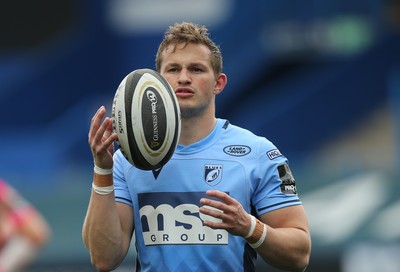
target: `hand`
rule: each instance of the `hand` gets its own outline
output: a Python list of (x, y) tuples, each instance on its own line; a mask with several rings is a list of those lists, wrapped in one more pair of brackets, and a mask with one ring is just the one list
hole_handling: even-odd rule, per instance
[(106, 110), (104, 106), (101, 106), (97, 111), (93, 117), (91, 121), (90, 129), (88, 135), (88, 140), (92, 153), (94, 159), (94, 163), (99, 167), (105, 169), (111, 169), (113, 165), (113, 160), (114, 146), (113, 144), (116, 139), (117, 141), (117, 134), (114, 132), (113, 134), (112, 123), (112, 119), (108, 117), (104, 117), (106, 113)]
[[(198, 210), (203, 214), (219, 219), (220, 222), (212, 221), (204, 221), (204, 224), (209, 227), (217, 229), (225, 229), (230, 233), (234, 235), (243, 236), (243, 237), (247, 235), (250, 229), (251, 221), (250, 215), (246, 212), (242, 206), (238, 201), (227, 194), (223, 192), (216, 190), (210, 190), (205, 193), (209, 196), (220, 199), (221, 200), (213, 200), (208, 198), (204, 198), (200, 199), (200, 202), (203, 206)], [(212, 209), (205, 207), (206, 206), (212, 207)]]

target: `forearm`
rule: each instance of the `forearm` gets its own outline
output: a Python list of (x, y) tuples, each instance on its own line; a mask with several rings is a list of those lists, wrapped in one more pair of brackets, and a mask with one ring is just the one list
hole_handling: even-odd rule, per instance
[(91, 256), (92, 263), (100, 270), (105, 270), (114, 268), (119, 265), (126, 253), (125, 248), (119, 215), (113, 192), (106, 195), (100, 195), (92, 190), (90, 201), (86, 217), (83, 226), (83, 241)]
[(289, 271), (304, 271), (308, 263), (309, 259), (311, 245), (310, 244), (310, 238), (308, 232), (305, 230), (294, 228), (272, 228), (267, 225), (267, 234), (264, 241), (256, 250), (261, 257), (268, 263), (275, 267)]
[(122, 234), (121, 226), (116, 205), (113, 194), (102, 196), (92, 191), (91, 197), (87, 213), (83, 227), (83, 241), (91, 256), (91, 261), (97, 268), (106, 270), (118, 266), (125, 255), (123, 251)]
[[(210, 190), (206, 192), (208, 196), (220, 199), (220, 201), (207, 198), (200, 199), (200, 202), (203, 206), (198, 210), (203, 214), (220, 219), (221, 222), (204, 221), (204, 224), (209, 227), (219, 229), (226, 229), (229, 233), (243, 237), (258, 253), (266, 262), (278, 268), (288, 271), (303, 271), (308, 264), (311, 248), (311, 243), (307, 218), (304, 209), (301, 205), (291, 206), (279, 209), (260, 215), (259, 219), (249, 215), (243, 208), (239, 202), (225, 193), (217, 190)], [(212, 207), (216, 209), (208, 209), (207, 206)]]

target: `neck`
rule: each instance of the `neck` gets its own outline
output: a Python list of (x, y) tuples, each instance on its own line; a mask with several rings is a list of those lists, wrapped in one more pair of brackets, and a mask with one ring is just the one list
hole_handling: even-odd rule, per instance
[(215, 117), (211, 118), (204, 118), (182, 118), (181, 123), (181, 133), (179, 143), (186, 146), (194, 143), (208, 136), (214, 128), (216, 124), (217, 120)]

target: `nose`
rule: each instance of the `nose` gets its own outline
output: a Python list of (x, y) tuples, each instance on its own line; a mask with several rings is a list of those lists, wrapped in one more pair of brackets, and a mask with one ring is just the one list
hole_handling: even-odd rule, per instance
[(178, 81), (179, 84), (187, 84), (191, 82), (191, 80), (189, 72), (187, 69), (182, 69), (179, 74)]

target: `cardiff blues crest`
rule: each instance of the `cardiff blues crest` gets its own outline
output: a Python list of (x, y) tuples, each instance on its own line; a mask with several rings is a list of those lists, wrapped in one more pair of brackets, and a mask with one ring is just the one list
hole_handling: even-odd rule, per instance
[(222, 173), (223, 165), (219, 164), (206, 164), (204, 168), (204, 179), (207, 184), (211, 186), (214, 186), (220, 182), (222, 178)]

